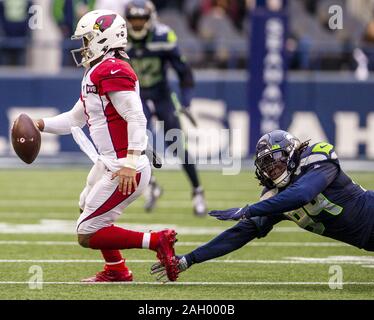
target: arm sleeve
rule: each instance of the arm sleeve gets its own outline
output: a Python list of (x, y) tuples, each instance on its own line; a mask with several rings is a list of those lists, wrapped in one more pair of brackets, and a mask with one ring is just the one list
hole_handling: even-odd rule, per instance
[(183, 106), (189, 106), (191, 102), (192, 94), (192, 90), (194, 86), (194, 79), (193, 75), (192, 70), (188, 64), (186, 63), (185, 59), (181, 54), (178, 47), (177, 42), (177, 38), (174, 31), (170, 31), (168, 35), (168, 43), (174, 43), (175, 45), (168, 53), (168, 59), (171, 65), (178, 75), (181, 92), (181, 101)]
[(147, 144), (147, 140), (146, 129), (147, 122), (146, 118), (144, 114), (141, 100), (139, 96), (136, 92), (132, 91), (118, 91), (114, 92), (110, 92), (109, 96), (114, 107), (117, 111), (126, 121), (128, 125), (127, 127), (128, 131), (128, 150), (145, 150)]
[(58, 115), (54, 117), (47, 118), (43, 118), (44, 124), (44, 132), (62, 135), (71, 134), (71, 128), (75, 126), (82, 128), (86, 124), (87, 118), (84, 108), (83, 102), (79, 99), (71, 110), (67, 112)]
[(179, 78), (180, 86), (182, 89), (185, 88), (190, 88), (194, 87), (194, 80), (192, 71), (190, 67), (186, 62), (182, 56), (180, 54), (178, 47), (173, 48), (169, 53), (169, 60), (172, 66), (175, 70), (176, 71)]
[(194, 80), (192, 71), (188, 64), (184, 61), (183, 57), (181, 57), (179, 53), (178, 48), (175, 48), (170, 55), (170, 62), (173, 67), (176, 70), (179, 80), (181, 98), (181, 102), (184, 107), (190, 106), (193, 94)]
[(324, 191), (327, 187), (336, 177), (339, 171), (338, 166), (333, 163), (330, 162), (321, 164), (311, 166), (302, 177), (283, 191), (268, 199), (254, 204), (248, 207), (249, 217), (271, 215), (288, 212), (288, 211), (295, 210), (307, 204), (315, 198), (320, 193)]
[(266, 236), (273, 228), (274, 225), (284, 220), (287, 220), (285, 216), (282, 214), (277, 214), (269, 216), (253, 217), (250, 220), (256, 225), (258, 233), (256, 238), (261, 238)]
[(246, 220), (241, 220), (234, 226), (220, 234), (209, 242), (199, 247), (190, 253), (192, 261), (195, 263), (199, 263), (219, 257), (235, 251), (256, 238), (260, 238), (266, 236), (271, 230), (276, 223), (280, 222), (283, 218), (279, 216), (275, 217), (257, 217)]

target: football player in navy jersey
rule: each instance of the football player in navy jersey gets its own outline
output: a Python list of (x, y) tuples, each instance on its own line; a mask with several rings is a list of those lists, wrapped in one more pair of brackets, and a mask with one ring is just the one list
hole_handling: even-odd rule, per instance
[[(277, 130), (264, 135), (258, 142), (256, 148), (256, 174), (261, 184), (264, 188), (259, 202), (240, 208), (236, 208), (220, 211), (216, 210), (208, 213), (220, 220), (240, 220), (236, 225), (222, 233), (206, 244), (185, 255), (178, 256), (179, 262), (179, 270), (184, 271), (195, 263), (199, 263), (222, 256), (240, 248), (255, 238), (265, 237), (272, 229), (274, 225), (284, 220), (289, 220), (293, 221), (305, 230), (344, 242), (358, 248), (362, 248), (368, 251), (374, 251), (374, 191), (368, 191), (352, 181), (341, 168), (334, 146), (325, 142), (309, 145), (309, 141), (301, 143), (299, 139), (287, 132), (281, 130)], [(152, 266), (152, 273), (157, 273), (161, 279), (164, 274), (164, 267), (158, 263)]]
[[(130, 58), (130, 62), (138, 76), (141, 88), (140, 92), (145, 114), (150, 127), (152, 116), (156, 116), (158, 120), (163, 121), (165, 134), (169, 129), (181, 129), (179, 115), (184, 112), (190, 119), (194, 121), (187, 110), (191, 103), (192, 93), (194, 82), (192, 71), (179, 51), (175, 32), (169, 27), (157, 21), (157, 16), (155, 8), (152, 2), (148, 0), (132, 0), (126, 5), (125, 16), (128, 23), (128, 44), (126, 50)], [(196, 168), (191, 159), (184, 143), (183, 139), (179, 139), (183, 167), (192, 185), (192, 196), (194, 211), (197, 216), (204, 216), (206, 212), (206, 206), (203, 189), (200, 183)], [(162, 193), (162, 189), (156, 182), (155, 177), (152, 177), (149, 189), (146, 195), (145, 209), (150, 212), (155, 206), (156, 201)], [(181, 102), (171, 90), (167, 76), (169, 65), (175, 70), (179, 78)]]

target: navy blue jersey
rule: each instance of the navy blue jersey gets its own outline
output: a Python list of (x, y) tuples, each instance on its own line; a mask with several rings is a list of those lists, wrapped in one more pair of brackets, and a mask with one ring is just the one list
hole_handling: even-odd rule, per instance
[(289, 186), (283, 189), (277, 189), (265, 190), (261, 201), (248, 207), (249, 213), (246, 217), (251, 217), (261, 231), (260, 236), (266, 235), (271, 229), (274, 224), (285, 219), (290, 219), (306, 230), (342, 241), (360, 248), (365, 248), (373, 228), (374, 220), (374, 192), (365, 190), (350, 179), (340, 167), (339, 161), (332, 145), (323, 142), (307, 147), (302, 154), (300, 163)]
[(167, 77), (167, 70), (169, 65), (174, 68), (178, 76), (181, 89), (182, 104), (187, 107), (190, 103), (190, 93), (191, 89), (194, 85), (194, 81), (191, 69), (186, 63), (179, 51), (177, 43), (177, 37), (175, 33), (172, 29), (165, 25), (157, 23), (152, 30), (148, 34), (145, 39), (139, 40), (134, 40), (129, 35), (126, 51), (130, 58), (130, 63), (135, 71), (139, 79), (141, 89), (140, 93), (143, 100), (157, 100), (164, 99), (165, 96), (170, 96), (170, 89)]

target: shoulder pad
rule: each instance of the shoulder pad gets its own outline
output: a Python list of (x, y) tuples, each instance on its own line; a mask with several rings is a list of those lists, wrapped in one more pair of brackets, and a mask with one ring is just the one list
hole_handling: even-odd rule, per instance
[[(151, 46), (151, 51), (152, 49), (165, 50), (170, 50), (175, 48), (177, 43), (177, 36), (175, 32), (169, 27), (165, 25), (161, 24), (157, 24), (155, 27), (154, 31), (154, 35), (151, 43), (148, 43), (149, 46)], [(152, 47), (154, 46), (155, 48)]]
[(93, 83), (98, 84), (101, 80), (113, 78), (121, 78), (119, 77), (127, 78), (135, 83), (137, 81), (137, 77), (135, 73), (130, 64), (122, 60), (114, 58), (110, 58), (105, 60), (93, 71), (91, 75), (91, 79)]
[(97, 88), (100, 95), (113, 91), (136, 91), (137, 77), (135, 73), (131, 67), (128, 63), (119, 59), (110, 58), (105, 60), (91, 73), (90, 78), (93, 83)]
[(155, 35), (159, 37), (166, 36), (170, 32), (168, 31), (172, 31), (172, 29), (168, 26), (164, 24), (160, 23), (156, 23), (154, 27), (154, 31)]
[(308, 147), (301, 155), (300, 166), (303, 167), (307, 166), (314, 163), (324, 161), (338, 161), (338, 158), (333, 145), (326, 142), (320, 142)]

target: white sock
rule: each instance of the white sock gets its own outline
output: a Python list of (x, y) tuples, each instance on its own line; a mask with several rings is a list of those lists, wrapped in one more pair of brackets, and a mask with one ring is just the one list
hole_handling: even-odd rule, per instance
[(150, 241), (151, 235), (150, 233), (144, 233), (142, 243), (142, 248), (149, 249), (150, 245)]

